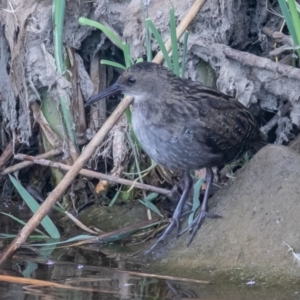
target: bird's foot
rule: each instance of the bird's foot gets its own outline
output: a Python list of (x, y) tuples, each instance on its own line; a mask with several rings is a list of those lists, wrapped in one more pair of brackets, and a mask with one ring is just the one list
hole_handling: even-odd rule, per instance
[(153, 244), (151, 248), (145, 252), (145, 255), (149, 254), (158, 244), (159, 242), (163, 241), (166, 237), (172, 230), (175, 227), (177, 227), (177, 236), (179, 236), (180, 228), (180, 219), (182, 214), (182, 210), (192, 185), (192, 179), (188, 172), (185, 172), (184, 176), (184, 180), (185, 186), (180, 199), (174, 212), (171, 223), (169, 225), (157, 241)]
[(175, 216), (174, 218), (174, 215), (171, 222), (159, 238), (151, 247), (151, 248), (146, 251), (145, 250), (145, 255), (147, 255), (154, 250), (159, 243), (165, 239), (168, 234), (172, 231), (174, 227), (177, 227), (178, 234), (180, 230), (180, 217)]
[(197, 232), (201, 226), (205, 218), (222, 218), (222, 216), (218, 214), (214, 214), (210, 213), (205, 210), (201, 210), (199, 214), (196, 219), (192, 222), (193, 223), (181, 232), (179, 233), (179, 237), (180, 236), (188, 231), (192, 230), (191, 231), (191, 234), (188, 241), (187, 246), (189, 246), (192, 242)]

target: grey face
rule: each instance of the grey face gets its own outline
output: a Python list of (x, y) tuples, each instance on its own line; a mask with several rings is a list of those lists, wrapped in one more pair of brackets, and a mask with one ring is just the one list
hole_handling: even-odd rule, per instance
[(124, 72), (119, 78), (116, 83), (122, 90), (122, 93), (133, 97), (137, 101), (142, 98), (146, 98), (149, 94), (153, 95), (157, 87), (157, 78), (152, 78), (151, 73), (144, 71), (139, 72), (135, 70), (130, 69)]
[(137, 101), (148, 98), (147, 95), (152, 95), (150, 96), (155, 97), (158, 90), (165, 87), (166, 83), (164, 79), (163, 72), (169, 72), (162, 67), (156, 64), (152, 63), (142, 63), (135, 65), (127, 70), (118, 78), (117, 82), (105, 90), (96, 95), (91, 98), (86, 102), (86, 106), (87, 106), (105, 97), (116, 94), (121, 93), (131, 96)]

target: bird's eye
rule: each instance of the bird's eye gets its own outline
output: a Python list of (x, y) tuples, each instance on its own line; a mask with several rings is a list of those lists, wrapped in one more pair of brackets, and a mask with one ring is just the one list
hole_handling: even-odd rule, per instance
[(129, 77), (128, 79), (128, 83), (132, 85), (133, 84), (137, 81), (136, 80), (134, 77)]

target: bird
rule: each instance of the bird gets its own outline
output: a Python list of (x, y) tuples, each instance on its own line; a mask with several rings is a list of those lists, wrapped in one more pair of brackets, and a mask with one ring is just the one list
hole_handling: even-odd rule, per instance
[(261, 132), (255, 119), (249, 110), (236, 99), (199, 82), (181, 78), (163, 66), (152, 62), (141, 62), (134, 65), (124, 71), (114, 84), (86, 101), (86, 107), (103, 98), (116, 94), (123, 94), (133, 97), (132, 110), (132, 127), (135, 135), (143, 149), (158, 165), (183, 174), (184, 187), (171, 221), (163, 233), (146, 253), (151, 252), (173, 229), (177, 227), (177, 237), (180, 233), (180, 220), (183, 208), (193, 183), (190, 172), (197, 169), (206, 168), (206, 187), (204, 197), (200, 207), (200, 212), (187, 230), (191, 232), (188, 242), (189, 246), (205, 218), (220, 218), (220, 215), (208, 212), (208, 198), (214, 175), (212, 168), (221, 166), (237, 159), (244, 153), (249, 150), (257, 151), (267, 143), (266, 138)]

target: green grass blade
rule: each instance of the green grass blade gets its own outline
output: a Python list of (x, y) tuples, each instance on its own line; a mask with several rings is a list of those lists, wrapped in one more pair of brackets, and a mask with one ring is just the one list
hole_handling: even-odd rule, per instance
[[(14, 186), (17, 190), (21, 196), (33, 213), (34, 213), (38, 210), (40, 206), (39, 205), (36, 201), (27, 191), (13, 176), (9, 175), (9, 177)], [(54, 224), (49, 217), (50, 216), (45, 216), (43, 220), (42, 219), (41, 224), (48, 233), (52, 238), (60, 238), (60, 236), (59, 232)]]
[[(25, 224), (27, 223), (22, 220), (10, 214), (4, 212), (0, 212), (1, 214), (5, 215), (10, 218), (14, 220), (23, 226), (27, 225)], [(50, 237), (48, 236), (40, 230), (36, 228), (35, 231), (39, 233), (44, 237)]]
[(143, 200), (150, 202), (154, 200), (158, 197), (158, 193), (152, 192)]
[(194, 189), (193, 202), (192, 211), (189, 216), (188, 221), (188, 225), (191, 225), (194, 219), (194, 216), (196, 211), (200, 206), (199, 195), (200, 197), (200, 190), (202, 185), (204, 181), (204, 178), (200, 178), (194, 185)]
[(186, 30), (184, 34), (183, 49), (182, 59), (181, 74), (181, 78), (184, 78), (185, 76), (186, 61), (187, 51), (187, 44), (189, 32), (187, 31)]
[(143, 23), (145, 30), (145, 43), (146, 47), (147, 61), (150, 62), (152, 61), (152, 52), (151, 37), (150, 30), (146, 20), (148, 17), (148, 6), (144, 5), (144, 0), (140, 0), (141, 8), (142, 6), (143, 19)]
[[(295, 2), (295, 0), (288, 0), (289, 9), (290, 11), (293, 24), (293, 27), (295, 31), (297, 39), (295, 41), (295, 45), (299, 45), (300, 43), (300, 21), (299, 14), (296, 7)], [(298, 55), (300, 56), (300, 51), (298, 51)]]
[(86, 18), (80, 17), (78, 20), (79, 24), (82, 25), (86, 25), (91, 26), (97, 28), (103, 32), (114, 44), (122, 50), (124, 51), (124, 45), (117, 35), (114, 32), (104, 25), (100, 23)]
[(131, 56), (130, 48), (130, 44), (127, 44), (127, 50), (128, 48), (127, 53), (129, 61), (130, 62), (129, 67), (133, 65), (134, 63), (134, 62)]
[(100, 63), (106, 65), (107, 65), (118, 68), (125, 70), (126, 68), (125, 66), (113, 61), (105, 60), (101, 60)]
[(81, 241), (89, 239), (96, 237), (92, 235), (79, 235), (72, 238), (66, 239), (68, 240), (57, 242), (47, 243), (29, 244), (32, 246), (47, 246), (58, 245), (73, 242), (77, 241)]
[(129, 44), (123, 43), (123, 51), (125, 63), (126, 68), (129, 68), (133, 63), (133, 62), (130, 55), (130, 48)]
[(151, 193), (145, 198), (146, 199), (140, 200), (138, 201), (145, 206), (150, 209), (155, 213), (162, 217), (162, 215), (158, 209), (152, 202), (154, 200), (158, 197), (158, 193), (153, 193), (155, 192)]
[(171, 61), (165, 46), (161, 36), (153, 23), (150, 19), (147, 19), (146, 22), (148, 25), (156, 40), (162, 52), (168, 68), (169, 70), (173, 71), (173, 69)]
[(111, 201), (110, 202), (108, 206), (111, 207), (113, 206), (115, 202), (118, 198), (120, 194), (120, 192), (122, 191), (118, 190)]
[(171, 39), (172, 50), (173, 66), (173, 71), (178, 77), (179, 75), (179, 64), (178, 45), (178, 41), (176, 31), (176, 20), (174, 10), (174, 8), (171, 8), (169, 13), (170, 15), (170, 21)]
[(63, 41), (62, 43), (63, 37), (64, 18), (65, 14), (65, 0), (53, 0), (53, 16), (54, 28), (53, 32), (54, 44), (54, 55), (56, 63), (57, 68), (60, 73), (64, 73), (65, 69), (64, 59), (63, 52)]
[(161, 217), (163, 217), (159, 210), (157, 208), (154, 204), (148, 201), (139, 200), (140, 203), (146, 207), (151, 210), (155, 213)]
[[(42, 246), (42, 247), (38, 249), (37, 253), (38, 257), (40, 257), (42, 259), (48, 260), (50, 256), (57, 247), (57, 245), (54, 245), (50, 246)], [(49, 242), (51, 242), (50, 240)]]
[(140, 182), (143, 183), (142, 173), (140, 167), (139, 161), (138, 158), (138, 154), (136, 149), (136, 145), (133, 140), (130, 133), (127, 133), (127, 137), (130, 145), (131, 146), (135, 161), (135, 164), (136, 166), (139, 179)]
[[(63, 53), (63, 33), (65, 13), (65, 0), (53, 0), (53, 18), (54, 28), (53, 32), (54, 54), (57, 69), (59, 73), (63, 74), (66, 69), (65, 65), (65, 61)], [(66, 94), (60, 96), (61, 109), (63, 116), (63, 120), (67, 131), (67, 135), (70, 141), (71, 141), (75, 148), (77, 148), (76, 142), (76, 138), (74, 130), (74, 122), (71, 114), (69, 105), (70, 101), (69, 96)]]
[(23, 272), (21, 272), (23, 276), (23, 277), (27, 278), (31, 278), (35, 275), (32, 274), (38, 269), (38, 264), (27, 260), (26, 262), (25, 260), (26, 264), (23, 264), (26, 266), (24, 270), (21, 271)]
[(296, 46), (294, 46), (286, 47), (285, 50), (299, 50), (300, 49), (300, 45)]
[(292, 37), (295, 43), (297, 43), (297, 37), (293, 24), (292, 18), (287, 5), (285, 1), (286, 0), (278, 0), (279, 4), (285, 20), (287, 24), (287, 26)]
[[(142, 171), (141, 170), (141, 174), (144, 174), (154, 169), (157, 165), (152, 159), (151, 161), (151, 165), (146, 169)], [(124, 175), (128, 175), (133, 176), (131, 175), (136, 175), (140, 174), (138, 172), (134, 173), (130, 172), (123, 172)]]
[(0, 237), (3, 238), (5, 238), (12, 239), (16, 237), (16, 234), (8, 234), (0, 233)]
[[(44, 234), (42, 235), (31, 235), (27, 238), (30, 239), (40, 240), (43, 239), (49, 239), (48, 235), (47, 238)], [(14, 234), (6, 234), (0, 233), (0, 237), (3, 238), (14, 238), (18, 235)]]
[(143, 58), (138, 58), (136, 61), (136, 63), (138, 63), (143, 62)]
[(151, 37), (149, 26), (145, 21), (146, 42), (146, 46), (147, 60), (149, 62), (151, 62), (153, 58), (152, 54)]
[[(296, 1), (295, 4), (298, 12), (300, 13), (300, 3), (299, 5)], [(288, 0), (284, 0), (287, 2), (288, 2)]]

